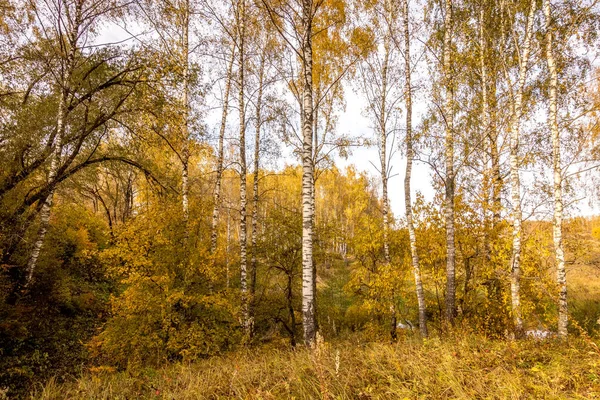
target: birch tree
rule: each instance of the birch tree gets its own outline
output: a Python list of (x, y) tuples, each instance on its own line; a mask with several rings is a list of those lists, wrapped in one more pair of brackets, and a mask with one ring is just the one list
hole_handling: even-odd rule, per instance
[(263, 100), (266, 60), (267, 55), (264, 49), (260, 56), (260, 61), (258, 67), (258, 90), (255, 107), (255, 126), (253, 172), (253, 198), (251, 242), (252, 250), (252, 254), (250, 268), (250, 317), (253, 318), (254, 306), (256, 291), (257, 269), (257, 253), (258, 249), (257, 245), (258, 233), (259, 193), (260, 162), (261, 130), (263, 123), (262, 104)]
[[(219, 132), (217, 151), (217, 159), (215, 183), (214, 187), (213, 198), (214, 203), (211, 224), (210, 250), (211, 254), (215, 253), (217, 248), (218, 232), (218, 226), (221, 204), (221, 191), (224, 166), (224, 150), (225, 134), (227, 123), (232, 76), (235, 57), (235, 45), (231, 45), (231, 52), (225, 77), (225, 85), (223, 97), (221, 117)], [(228, 219), (229, 222), (229, 214)]]
[[(62, 0), (55, 4), (35, 5), (35, 14), (39, 27), (38, 32), (55, 41), (56, 69), (53, 73), (55, 80), (51, 85), (56, 87), (58, 94), (58, 103), (55, 128), (49, 136), (44, 150), (30, 165), (22, 165), (22, 169), (9, 172), (1, 184), (0, 198), (29, 177), (49, 159), (49, 166), (45, 185), (37, 191), (31, 191), (12, 217), (18, 219), (32, 205), (37, 203), (39, 212), (39, 227), (26, 265), (24, 286), (28, 287), (32, 281), (39, 257), (49, 225), (52, 205), (57, 184), (87, 166), (108, 160), (109, 156), (94, 158), (98, 146), (93, 147), (87, 154), (87, 159), (78, 163), (78, 156), (87, 149), (86, 145), (98, 139), (93, 135), (117, 114), (133, 91), (135, 80), (128, 75), (138, 68), (126, 64), (121, 71), (100, 84), (89, 82), (89, 86), (83, 83), (90, 81), (98, 67), (108, 62), (101, 53), (106, 46), (96, 46), (98, 52), (90, 51), (85, 55), (83, 51), (97, 26), (108, 13), (117, 13), (123, 5), (96, 1), (76, 0), (72, 1)], [(91, 101), (100, 95), (119, 86), (129, 86), (121, 95), (103, 105), (106, 109), (99, 112), (91, 109), (100, 105)], [(73, 126), (69, 126), (69, 117), (84, 108), (84, 118)], [(8, 259), (20, 240), (16, 240), (3, 256)], [(26, 93), (29, 94), (40, 80), (35, 81)], [(117, 158), (121, 161), (125, 161), (123, 157)], [(79, 69), (89, 68), (84, 72)], [(76, 71), (83, 74), (76, 76)], [(25, 96), (23, 105), (28, 100)], [(23, 224), (24, 230), (29, 225)]]
[(454, 129), (453, 91), (451, 86), (453, 85), (451, 64), (452, 28), (453, 23), (452, 10), (452, 0), (444, 0), (443, 6), (444, 18), (444, 29), (442, 63), (442, 68), (444, 91), (443, 117), (445, 128), (445, 185), (444, 212), (446, 228), (446, 302), (446, 317), (449, 323), (453, 323), (456, 313), (456, 303), (455, 260), (456, 256), (455, 239), (455, 207), (454, 203), (455, 193), (454, 148), (455, 144)]
[(558, 74), (554, 56), (553, 39), (552, 12), (550, 0), (543, 0), (543, 10), (545, 18), (545, 54), (549, 75), (550, 73), (548, 123), (551, 134), (552, 147), (553, 196), (554, 200), (553, 227), (553, 238), (557, 278), (557, 284), (559, 289), (558, 304), (558, 336), (563, 339), (567, 337), (568, 314), (565, 257), (563, 243), (563, 203), (561, 157), (561, 145), (558, 125), (557, 108)]
[(406, 135), (405, 139), (406, 147), (406, 165), (404, 181), (404, 189), (405, 213), (409, 235), (411, 257), (411, 261), (413, 269), (418, 306), (419, 322), (419, 327), (422, 338), (428, 337), (426, 310), (426, 306), (420, 268), (419, 258), (416, 241), (416, 234), (413, 219), (411, 192), (411, 180), (412, 168), (414, 157), (412, 123), (412, 68), (409, 22), (410, 18), (409, 9), (409, 0), (403, 0), (402, 4), (404, 57), (404, 66), (405, 88), (404, 92), (406, 112)]
[(245, 73), (246, 61), (245, 57), (246, 35), (246, 5), (245, 0), (238, 0), (236, 7), (236, 30), (238, 61), (237, 81), (238, 87), (239, 139), (239, 167), (240, 185), (239, 189), (240, 197), (240, 220), (239, 227), (240, 231), (239, 235), (240, 249), (240, 280), (242, 311), (242, 322), (245, 332), (247, 338), (250, 339), (252, 329), (249, 311), (248, 280), (247, 251), (247, 174), (246, 151), (246, 115), (245, 92)]
[(527, 17), (524, 40), (519, 53), (518, 79), (514, 90), (511, 94), (511, 117), (509, 125), (510, 143), (510, 152), (509, 156), (510, 164), (511, 197), (512, 205), (512, 246), (511, 269), (511, 302), (515, 334), (518, 338), (523, 335), (523, 321), (520, 297), (521, 255), (522, 235), (522, 218), (521, 195), (521, 186), (519, 170), (519, 144), (520, 128), (527, 69), (531, 50), (531, 39), (533, 35), (533, 26), (536, 7), (536, 1), (531, 1)]
[[(490, 288), (494, 288), (498, 294), (499, 281), (494, 270), (496, 254), (492, 251), (498, 240), (498, 226), (500, 222), (502, 207), (501, 202), (502, 180), (500, 168), (500, 160), (499, 137), (496, 118), (498, 117), (496, 88), (498, 77), (498, 68), (494, 63), (498, 53), (494, 51), (495, 40), (501, 43), (493, 18), (497, 8), (484, 0), (475, 5), (474, 12), (478, 13), (477, 25), (478, 43), (478, 58), (476, 67), (481, 82), (479, 93), (480, 108), (475, 112), (481, 122), (480, 133), (480, 153), (474, 154), (476, 158), (472, 163), (475, 169), (481, 168), (481, 190), (480, 199), (483, 227), (482, 250), (483, 256), (482, 261), (483, 265), (493, 277), (490, 281)], [(498, 303), (499, 299), (490, 299), (490, 300)]]
[(254, 319), (256, 304), (256, 298), (258, 263), (258, 255), (261, 251), (258, 244), (259, 236), (259, 228), (261, 166), (261, 160), (263, 156), (263, 141), (268, 138), (263, 135), (264, 126), (272, 119), (271, 112), (275, 105), (270, 103), (273, 99), (269, 95), (271, 87), (279, 78), (274, 74), (274, 66), (277, 67), (277, 52), (281, 50), (270, 25), (267, 21), (260, 21), (260, 9), (258, 9), (257, 18), (253, 19), (252, 26), (252, 44), (254, 56), (251, 68), (254, 72), (255, 86), (250, 100), (254, 106), (254, 134), (252, 206), (251, 247), (251, 256), (249, 274), (250, 318)]
[[(250, 276), (251, 318), (253, 318), (256, 306), (257, 275), (259, 266), (258, 255), (264, 253), (259, 244), (259, 224), (261, 218), (266, 218), (267, 212), (263, 207), (261, 216), (261, 180), (265, 178), (264, 170), (261, 171), (263, 160), (271, 152), (276, 152), (277, 145), (271, 142), (265, 127), (274, 120), (274, 115), (277, 111), (278, 107), (273, 95), (274, 86), (280, 78), (277, 74), (280, 58), (278, 54), (283, 48), (273, 31), (268, 21), (261, 21), (257, 18), (254, 22), (255, 33), (253, 43), (255, 55), (253, 65), (256, 86), (253, 90), (252, 100), (254, 107), (254, 146), (253, 169), (252, 220), (251, 245), (252, 249), (252, 255), (250, 263)], [(262, 232), (264, 233), (264, 219)]]
[(178, 0), (174, 2), (163, 1), (139, 3), (136, 10), (140, 21), (149, 26), (156, 35), (156, 41), (147, 41), (142, 45), (151, 49), (157, 47), (156, 51), (168, 60), (163, 66), (162, 81), (165, 86), (161, 88), (168, 105), (164, 111), (174, 113), (169, 118), (173, 118), (176, 122), (164, 124), (163, 129), (155, 129), (155, 133), (165, 141), (177, 157), (181, 165), (181, 183), (180, 187), (184, 242), (187, 246), (190, 234), (189, 227), (189, 193), (190, 189), (189, 176), (190, 151), (193, 144), (192, 97), (194, 86), (192, 74), (193, 67), (192, 54), (192, 48), (197, 48), (192, 30), (195, 10), (191, 0)]
[[(344, 24), (347, 19), (346, 3), (337, 0), (332, 2), (305, 0), (292, 0), (274, 4), (269, 0), (262, 0), (274, 28), (288, 46), (297, 62), (288, 84), (299, 105), (299, 118), (301, 129), (294, 131), (300, 144), (296, 153), (300, 155), (303, 167), (302, 187), (303, 221), (303, 319), (305, 344), (309, 345), (313, 343), (316, 336), (317, 327), (316, 306), (316, 266), (314, 258), (314, 218), (315, 214), (314, 189), (316, 176), (315, 165), (319, 163), (329, 163), (331, 154), (334, 150), (347, 147), (345, 138), (327, 139), (334, 122), (332, 108), (341, 95), (340, 83), (360, 56), (360, 46), (355, 46), (354, 40), (361, 42), (362, 34), (354, 35), (357, 31), (347, 28)], [(323, 127), (317, 135), (320, 120), (318, 111), (322, 110), (324, 103), (327, 103)], [(334, 60), (328, 59), (327, 54), (334, 54), (337, 58), (342, 52), (341, 63), (334, 64)], [(315, 41), (319, 37), (318, 50), (323, 52), (323, 58), (319, 52), (315, 53)], [(315, 74), (315, 65), (320, 68)]]
[[(486, 154), (491, 147), (490, 132), (489, 104), (488, 89), (488, 72), (486, 56), (487, 56), (487, 40), (485, 36), (485, 3), (482, 1), (480, 6), (478, 24), (479, 54), (479, 67), (481, 78), (481, 111), (483, 146), (483, 153)], [(490, 232), (488, 211), (490, 202), (489, 194), (490, 182), (490, 174), (487, 157), (484, 160), (484, 166), (482, 188), (482, 206), (485, 233), (484, 242), (484, 250), (486, 253), (486, 258), (489, 258), (490, 247), (489, 238), (489, 230)]]
[(316, 314), (315, 271), (313, 267), (313, 212), (312, 201), (314, 188), (313, 155), (313, 79), (312, 75), (313, 61), (313, 50), (312, 45), (314, 9), (313, 0), (302, 0), (301, 9), (300, 51), (302, 91), (302, 136), (303, 140), (302, 151), (302, 163), (303, 167), (302, 182), (302, 300), (304, 339), (305, 345), (313, 345), (316, 338), (317, 325)]
[[(373, 123), (379, 155), (379, 171), (382, 190), (382, 234), (383, 256), (386, 267), (391, 268), (390, 241), (390, 212), (388, 184), (392, 169), (391, 160), (393, 155), (398, 128), (399, 112), (398, 104), (402, 98), (402, 94), (399, 82), (401, 78), (400, 63), (397, 48), (393, 46), (397, 27), (398, 11), (393, 2), (386, 1), (373, 7), (369, 12), (371, 23), (375, 27), (376, 37), (373, 50), (359, 65), (363, 92), (368, 104), (367, 109)], [(390, 332), (392, 340), (396, 340), (396, 306), (393, 292), (390, 301), (390, 317), (391, 327)]]
[[(65, 57), (60, 67), (61, 71), (59, 85), (59, 99), (56, 128), (57, 134), (57, 143), (52, 153), (48, 175), (48, 181), (52, 182), (56, 177), (61, 160), (66, 121), (66, 112), (67, 100), (70, 90), (71, 78), (75, 68), (75, 56), (79, 49), (79, 42), (82, 36), (83, 14), (83, 0), (77, 0), (73, 4), (63, 3), (64, 13), (57, 14), (59, 30), (67, 27), (66, 38), (59, 38), (61, 50), (65, 52)], [(34, 245), (26, 267), (26, 288), (31, 282), (49, 225), (50, 215), (54, 194), (53, 188), (44, 201), (40, 211), (40, 225)]]
[(180, 12), (180, 23), (182, 28), (180, 39), (181, 48), (182, 76), (181, 117), (182, 121), (182, 151), (181, 157), (182, 165), (181, 180), (182, 206), (184, 229), (184, 240), (187, 247), (189, 236), (189, 171), (190, 149), (190, 92), (190, 49), (189, 45), (190, 37), (190, 24), (191, 12), (189, 0), (185, 0), (182, 5)]
[(304, 337), (304, 341), (307, 346), (311, 346), (315, 342), (317, 329), (316, 308), (316, 278), (313, 263), (313, 216), (314, 212), (312, 199), (314, 187), (313, 143), (313, 50), (313, 24), (317, 10), (323, 3), (315, 3), (311, 0), (300, 0), (287, 3), (277, 4), (277, 9), (269, 0), (262, 0), (273, 25), (283, 39), (289, 46), (297, 58), (300, 84), (299, 96), (301, 100), (300, 114), (301, 130), (302, 189), (301, 193), (302, 201), (302, 306)]

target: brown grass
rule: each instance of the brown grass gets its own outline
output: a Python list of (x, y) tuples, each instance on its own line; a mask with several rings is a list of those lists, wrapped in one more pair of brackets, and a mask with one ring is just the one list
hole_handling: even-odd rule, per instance
[(423, 342), (409, 341), (393, 345), (378, 343), (343, 342), (339, 343), (320, 343), (315, 351), (303, 349), (292, 351), (268, 347), (257, 349), (246, 349), (192, 364), (177, 364), (146, 371), (90, 374), (70, 383), (61, 384), (51, 381), (31, 396), (36, 399), (280, 399), (290, 398), (301, 399), (600, 399), (600, 356), (590, 348), (588, 343), (573, 340), (569, 343), (524, 341), (520, 342), (491, 341), (471, 336), (443, 341), (434, 339)]

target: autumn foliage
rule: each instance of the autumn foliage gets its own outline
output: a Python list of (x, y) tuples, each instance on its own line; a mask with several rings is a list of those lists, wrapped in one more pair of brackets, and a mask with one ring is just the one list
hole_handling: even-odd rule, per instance
[(0, 397), (19, 398), (325, 398), (595, 398), (599, 395), (600, 263), (600, 217), (594, 215), (598, 194), (600, 89), (596, 59), (600, 14), (597, 1), (546, 0), (482, 1), (204, 0), (0, 0)]

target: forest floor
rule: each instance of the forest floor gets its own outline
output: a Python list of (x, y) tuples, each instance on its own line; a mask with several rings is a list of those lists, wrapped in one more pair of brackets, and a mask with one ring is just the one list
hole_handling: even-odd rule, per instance
[(374, 343), (361, 343), (358, 339), (341, 342), (319, 343), (315, 350), (298, 349), (293, 351), (271, 345), (252, 349), (244, 349), (191, 364), (175, 364), (161, 368), (117, 373), (98, 370), (75, 381), (61, 384), (51, 381), (31, 395), (36, 399), (221, 399), (229, 398), (242, 399), (536, 399), (600, 399), (600, 355), (597, 344), (590, 340), (572, 339), (566, 344), (555, 340), (541, 341), (495, 341), (473, 336), (463, 336), (455, 339), (417, 341), (406, 338), (396, 344)]

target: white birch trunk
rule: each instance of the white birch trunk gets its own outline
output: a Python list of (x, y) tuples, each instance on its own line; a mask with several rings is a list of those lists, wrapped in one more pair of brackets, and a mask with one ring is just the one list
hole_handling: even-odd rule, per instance
[(513, 213), (512, 217), (513, 227), (512, 265), (511, 272), (511, 300), (514, 328), (516, 337), (521, 337), (523, 333), (523, 327), (522, 314), (520, 300), (520, 265), (522, 238), (522, 216), (520, 182), (519, 167), (519, 145), (520, 123), (522, 108), (523, 94), (530, 51), (536, 2), (532, 0), (527, 20), (526, 35), (521, 56), (519, 68), (519, 76), (517, 86), (517, 91), (513, 102), (512, 119), (510, 123), (510, 164), (511, 198), (513, 205)]
[(443, 74), (445, 93), (444, 105), (445, 133), (445, 197), (444, 201), (445, 211), (447, 261), (446, 264), (446, 274), (447, 278), (446, 291), (446, 318), (449, 323), (453, 323), (456, 313), (455, 251), (455, 208), (454, 204), (455, 190), (454, 151), (454, 131), (453, 122), (454, 112), (452, 102), (452, 80), (450, 68), (451, 56), (452, 3), (452, 0), (444, 0), (444, 34), (443, 57)]
[(182, 28), (182, 49), (183, 77), (182, 110), (182, 136), (183, 142), (181, 158), (182, 164), (182, 205), (184, 228), (184, 238), (186, 246), (189, 238), (189, 161), (190, 154), (189, 145), (189, 116), (190, 112), (189, 97), (189, 30), (190, 16), (189, 1), (186, 1), (183, 13)]
[[(49, 225), (54, 193), (54, 189), (52, 187), (40, 210), (40, 224), (35, 242), (29, 259), (26, 268), (25, 287), (29, 286), (33, 280), (33, 275), (36, 268), (39, 257)], [(48, 182), (52, 182), (56, 177), (57, 171), (60, 165), (61, 154), (62, 150), (62, 137), (64, 134), (65, 112), (65, 102), (62, 95), (58, 109), (57, 129), (59, 134), (57, 147), (52, 155), (51, 163), (48, 178)]]
[[(389, 208), (388, 185), (387, 145), (387, 131), (386, 127), (387, 113), (387, 96), (388, 76), (390, 49), (390, 31), (385, 35), (384, 42), (384, 57), (382, 65), (381, 98), (379, 117), (380, 145), (379, 145), (382, 187), (382, 205), (383, 239), (384, 260), (386, 265), (389, 265), (391, 261), (389, 245)], [(390, 302), (390, 336), (393, 343), (397, 340), (396, 326), (397, 322), (394, 291), (392, 291)], [(387, 8), (391, 8), (386, 0), (385, 4)], [(392, 15), (388, 15), (391, 24)]]
[(567, 337), (568, 316), (565, 260), (562, 236), (563, 208), (562, 187), (561, 157), (560, 140), (557, 118), (557, 99), (558, 75), (553, 52), (552, 21), (552, 16), (550, 0), (543, 0), (543, 6), (545, 18), (546, 42), (546, 59), (550, 76), (550, 92), (548, 122), (551, 133), (553, 153), (554, 210), (553, 237), (557, 274), (557, 283), (559, 290), (558, 302), (559, 306), (558, 323), (558, 336), (563, 339)]
[(313, 13), (311, 0), (302, 0), (302, 36), (301, 50), (302, 60), (302, 129), (303, 133), (302, 158), (303, 169), (302, 182), (302, 217), (303, 221), (302, 238), (302, 302), (304, 341), (307, 346), (312, 346), (316, 338), (316, 310), (315, 275), (313, 265), (313, 218), (312, 195), (314, 188), (313, 163), (313, 83), (312, 70), (313, 64), (312, 55), (312, 23)]
[(246, 125), (244, 90), (245, 78), (245, 0), (239, 0), (238, 7), (238, 39), (239, 43), (238, 47), (239, 51), (238, 80), (239, 90), (238, 94), (239, 98), (239, 141), (240, 187), (240, 231), (239, 235), (240, 247), (240, 279), (242, 314), (242, 322), (247, 339), (251, 336), (251, 327), (249, 315), (247, 272), (247, 177), (246, 150), (246, 139), (245, 135)]
[[(482, 100), (481, 117), (482, 125), (483, 153), (486, 157), (483, 161), (482, 194), (482, 209), (484, 230), (483, 245), (484, 259), (487, 267), (490, 261), (491, 255), (490, 230), (490, 220), (489, 216), (490, 206), (490, 190), (493, 177), (493, 172), (489, 161), (487, 152), (492, 144), (490, 128), (490, 118), (488, 106), (488, 75), (486, 59), (487, 47), (485, 35), (485, 7), (486, 3), (482, 2), (480, 7), (479, 26), (479, 48), (480, 52), (479, 57), (481, 80)], [(465, 279), (465, 288), (468, 282)]]
[[(316, 180), (317, 180), (315, 167), (315, 163), (314, 148), (313, 149), (313, 177), (311, 185), (311, 204), (312, 226), (312, 242), (314, 247), (316, 232)], [(317, 271), (316, 264), (314, 257), (314, 248), (313, 251), (312, 257), (313, 279), (313, 292), (316, 296)], [(314, 313), (315, 327), (315, 331), (318, 330), (317, 317), (315, 308)], [(318, 108), (313, 108), (313, 110), (315, 117), (318, 112)], [(314, 139), (317, 134), (313, 134)], [(314, 141), (313, 146), (317, 143)], [(316, 125), (315, 127), (315, 133), (316, 131)]]
[(389, 34), (387, 34), (385, 39), (384, 48), (384, 58), (382, 66), (382, 76), (381, 99), (379, 120), (380, 132), (380, 157), (382, 188), (382, 198), (383, 236), (383, 246), (385, 263), (388, 264), (391, 262), (389, 246), (389, 213), (387, 157), (387, 144), (386, 115), (387, 109), (386, 105), (387, 97), (387, 87), (389, 56), (390, 51), (389, 46)]
[(224, 140), (228, 111), (229, 99), (234, 61), (235, 57), (235, 45), (232, 45), (231, 56), (227, 71), (225, 89), (224, 93), (222, 114), (219, 135), (216, 176), (213, 200), (214, 203), (211, 226), (211, 244), (210, 251), (212, 255), (216, 252), (218, 235), (218, 226), (220, 207), (221, 196), (222, 178), (224, 166)]
[(260, 151), (260, 134), (262, 122), (262, 107), (263, 85), (264, 80), (265, 54), (263, 53), (261, 57), (261, 61), (259, 67), (259, 85), (256, 106), (256, 119), (254, 159), (253, 184), (253, 200), (252, 223), (251, 243), (252, 247), (252, 253), (250, 275), (250, 318), (253, 323), (254, 317), (254, 303), (256, 291), (257, 263), (257, 255), (258, 218), (259, 196), (259, 183)]
[(226, 278), (226, 288), (230, 288), (230, 266), (229, 257), (231, 237), (231, 214), (229, 209), (227, 213), (226, 230), (226, 247), (225, 256)]
[(410, 47), (409, 16), (409, 9), (408, 0), (403, 0), (403, 10), (404, 18), (403, 22), (404, 38), (405, 73), (406, 87), (405, 91), (406, 113), (406, 168), (404, 181), (405, 203), (406, 216), (410, 243), (411, 258), (414, 275), (418, 306), (419, 318), (419, 328), (422, 337), (427, 338), (428, 334), (426, 312), (426, 306), (421, 276), (419, 259), (416, 242), (416, 235), (413, 220), (411, 193), (411, 177), (414, 154), (412, 139), (412, 105), (411, 70)]

